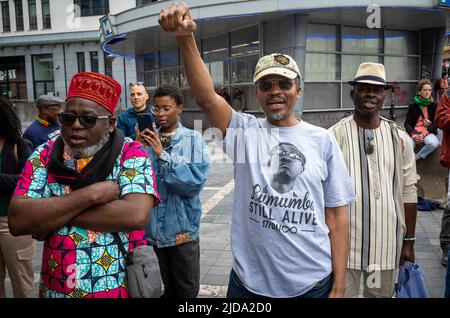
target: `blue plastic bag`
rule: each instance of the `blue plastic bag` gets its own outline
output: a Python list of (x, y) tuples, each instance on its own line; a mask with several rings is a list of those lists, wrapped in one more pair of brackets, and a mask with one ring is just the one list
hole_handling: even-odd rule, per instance
[(435, 210), (440, 209), (440, 206), (438, 202), (426, 199), (419, 199), (417, 203), (417, 210), (420, 211), (431, 211)]
[(400, 268), (399, 272), (398, 281), (396, 285), (396, 298), (427, 298), (427, 294), (428, 294), (426, 286), (425, 281), (421, 267), (416, 263), (405, 261), (403, 267)]

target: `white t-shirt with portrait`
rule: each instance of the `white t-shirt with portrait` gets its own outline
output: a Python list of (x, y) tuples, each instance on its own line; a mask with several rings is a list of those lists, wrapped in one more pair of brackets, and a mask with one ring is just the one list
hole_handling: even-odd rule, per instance
[[(343, 157), (335, 140), (327, 130), (302, 121), (294, 126), (284, 128), (270, 125), (265, 119), (233, 111), (232, 119), (224, 141), (224, 150), (234, 163), (235, 190), (231, 232), (231, 244), (234, 257), (233, 268), (245, 287), (253, 293), (269, 297), (293, 297), (301, 295), (313, 288), (315, 284), (329, 275), (332, 271), (329, 231), (325, 221), (325, 207), (334, 207), (343, 206), (355, 201), (355, 195)], [(287, 145), (291, 152), (294, 146), (305, 158), (304, 170), (296, 170), (298, 174), (291, 189), (279, 192), (271, 186), (271, 181), (276, 175), (277, 167), (270, 166), (270, 161), (273, 165), (273, 149), (279, 149), (281, 144)], [(295, 161), (298, 156), (292, 156)], [(284, 169), (290, 169), (288, 164)]]

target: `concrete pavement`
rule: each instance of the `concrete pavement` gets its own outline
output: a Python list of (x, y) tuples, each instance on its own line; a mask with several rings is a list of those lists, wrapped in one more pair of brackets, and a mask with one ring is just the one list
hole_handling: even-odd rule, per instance
[[(223, 157), (222, 152), (214, 147), (210, 146), (213, 161), (211, 166), (209, 179), (201, 196), (203, 208), (200, 237), (201, 254), (200, 259), (201, 288), (199, 297), (225, 297), (232, 262), (232, 256), (230, 242), (230, 231), (234, 184), (233, 179), (233, 165)], [(445, 276), (445, 268), (440, 263), (439, 233), (442, 210), (428, 212), (418, 212), (416, 232), (417, 239), (416, 244), (416, 260), (423, 269), (430, 297), (442, 297), (444, 292)], [(34, 260), (35, 282), (35, 291), (37, 296), (37, 291), (42, 251), (42, 243), (38, 243)], [(12, 297), (10, 282), (7, 278), (7, 296)]]

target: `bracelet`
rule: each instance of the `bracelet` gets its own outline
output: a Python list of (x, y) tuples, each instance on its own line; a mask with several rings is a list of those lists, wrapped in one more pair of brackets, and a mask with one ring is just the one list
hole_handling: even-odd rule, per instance
[(406, 241), (415, 241), (416, 239), (416, 237), (404, 237), (403, 240)]

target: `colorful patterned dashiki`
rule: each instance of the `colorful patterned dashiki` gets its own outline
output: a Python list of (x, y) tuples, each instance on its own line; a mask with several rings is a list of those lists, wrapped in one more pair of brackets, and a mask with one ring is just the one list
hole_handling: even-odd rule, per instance
[[(127, 298), (128, 294), (125, 267), (125, 262), (111, 233), (100, 233), (73, 226), (64, 226), (45, 241), (44, 246), (39, 296), (43, 298)], [(156, 188), (155, 178), (148, 155), (141, 144), (126, 137), (121, 153), (116, 160), (112, 173), (108, 176), (107, 180), (114, 180), (119, 184), (121, 197), (130, 193), (145, 193), (155, 195), (155, 205), (159, 198)], [(54, 141), (50, 141), (35, 150), (26, 163), (16, 188), (14, 195), (21, 195), (33, 198), (44, 198), (64, 195), (70, 192), (70, 187), (57, 183), (51, 174), (47, 172), (46, 166), (49, 160)], [(145, 245), (144, 235), (143, 231), (122, 232), (118, 233), (128, 251), (140, 245)], [(79, 170), (88, 162), (72, 161), (73, 167)], [(71, 159), (64, 153), (65, 164), (70, 166)], [(133, 211), (124, 211), (125, 214)]]

